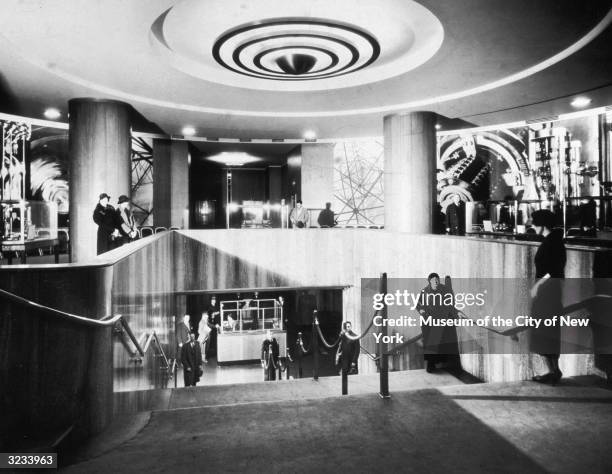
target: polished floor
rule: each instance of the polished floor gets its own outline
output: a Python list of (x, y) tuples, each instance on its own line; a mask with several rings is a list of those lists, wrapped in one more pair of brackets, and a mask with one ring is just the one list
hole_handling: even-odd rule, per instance
[[(264, 374), (260, 363), (256, 362), (226, 365), (218, 365), (213, 355), (203, 367), (204, 373), (197, 385), (198, 387), (233, 384), (260, 382), (264, 380)], [(142, 366), (132, 366), (125, 370), (116, 367), (114, 374), (114, 392), (123, 392), (147, 390), (155, 387), (154, 381), (145, 373), (146, 369)], [(338, 375), (338, 371), (334, 364), (334, 351), (323, 351), (319, 357), (319, 376), (324, 377)], [(175, 376), (165, 382), (167, 388), (175, 388), (184, 387), (183, 368), (179, 365)], [(302, 377), (312, 377), (313, 371), (313, 361), (312, 356), (305, 356), (302, 361)], [(283, 371), (282, 378), (298, 378), (298, 365), (296, 361), (291, 366), (289, 373)]]
[[(311, 398), (307, 387), (315, 382), (308, 380), (248, 384), (250, 396), (275, 386), (302, 386), (303, 390), (287, 392), (288, 399), (244, 401), (228, 395), (237, 391), (230, 387), (214, 396), (216, 403), (203, 405), (211, 397), (190, 395), (224, 388), (218, 387), (174, 390), (186, 401), (193, 399), (192, 405), (152, 411), (147, 420), (140, 419), (141, 429), (104, 453), (90, 454), (90, 458), (62, 470), (75, 473), (138, 472), (299, 472), (336, 473), (340, 472), (519, 473), (607, 473), (612, 472), (612, 391), (577, 380), (566, 379), (560, 386), (554, 387), (528, 382), (464, 385), (436, 374), (412, 371), (391, 382), (392, 399), (383, 400), (374, 391), (341, 397)], [(411, 391), (397, 382), (402, 378), (413, 385)], [(375, 389), (375, 376), (356, 376), (365, 380), (370, 377)]]

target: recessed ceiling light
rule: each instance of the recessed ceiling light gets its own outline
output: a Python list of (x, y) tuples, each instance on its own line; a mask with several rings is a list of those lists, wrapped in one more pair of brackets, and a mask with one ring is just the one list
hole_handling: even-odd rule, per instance
[(586, 107), (587, 106), (591, 103), (591, 99), (586, 97), (576, 97), (571, 103), (572, 106), (578, 108)]
[(315, 140), (316, 138), (316, 134), (314, 131), (310, 130), (309, 130), (304, 133), (304, 139), (307, 140)]
[(247, 163), (261, 161), (261, 159), (253, 156), (245, 152), (222, 152), (218, 154), (207, 158), (208, 160), (223, 164), (227, 166), (242, 166)]
[(442, 127), (441, 125), (437, 123), (436, 125), (435, 123), (435, 128), (436, 130), (440, 130)]
[(195, 135), (196, 131), (194, 127), (190, 126), (185, 126), (182, 130), (182, 135), (187, 136), (191, 136)]
[(48, 119), (53, 120), (57, 119), (61, 117), (61, 114), (59, 110), (55, 108), (49, 108), (44, 111), (44, 116)]

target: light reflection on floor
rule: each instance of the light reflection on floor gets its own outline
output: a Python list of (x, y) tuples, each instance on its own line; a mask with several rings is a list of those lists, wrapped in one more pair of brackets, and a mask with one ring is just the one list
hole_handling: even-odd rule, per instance
[[(260, 363), (254, 363), (234, 365), (227, 365), (221, 366), (217, 365), (215, 357), (209, 359), (208, 363), (203, 365), (204, 373), (197, 385), (197, 386), (216, 385), (223, 385), (227, 384), (244, 383), (259, 382), (264, 380), (264, 374)], [(184, 386), (184, 381), (182, 368), (179, 368), (176, 379), (178, 388)]]
[[(216, 357), (211, 357), (207, 364), (203, 364), (204, 374), (196, 386), (225, 385), (230, 384), (259, 382), (264, 381), (264, 372), (259, 362), (252, 363), (217, 366)], [(136, 368), (139, 366), (133, 366), (128, 369), (114, 369), (114, 392), (147, 390), (156, 388), (149, 376)], [(333, 352), (325, 352), (320, 355), (319, 377), (339, 375), (333, 363)], [(167, 385), (158, 384), (157, 388), (165, 388), (184, 387), (184, 380), (182, 367), (178, 367), (175, 378), (167, 380)], [(312, 377), (313, 367), (312, 357), (308, 357), (303, 360), (303, 377)], [(290, 377), (297, 378), (297, 365), (293, 364), (290, 370)], [(282, 378), (287, 379), (287, 373), (283, 372)]]

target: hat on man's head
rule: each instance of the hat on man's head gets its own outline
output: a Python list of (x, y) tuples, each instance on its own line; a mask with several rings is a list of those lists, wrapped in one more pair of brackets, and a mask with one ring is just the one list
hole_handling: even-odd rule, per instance
[(130, 202), (130, 199), (125, 195), (121, 195), (118, 199), (118, 204), (121, 204), (125, 202)]
[(101, 200), (105, 198), (111, 199), (109, 195), (105, 193), (101, 193), (99, 196), (99, 200)]

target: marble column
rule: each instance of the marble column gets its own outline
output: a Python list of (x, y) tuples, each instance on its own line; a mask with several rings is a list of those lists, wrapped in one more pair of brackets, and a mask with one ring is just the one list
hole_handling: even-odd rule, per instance
[(153, 185), (153, 218), (155, 226), (189, 228), (189, 163), (190, 159), (188, 142), (181, 140), (155, 139), (153, 146), (153, 172), (154, 176)]
[(392, 115), (384, 117), (384, 190), (385, 212), (385, 229), (393, 231), (417, 234), (433, 233), (435, 203), (436, 199), (436, 128), (437, 114), (429, 112), (414, 112), (412, 113)]
[(97, 226), (93, 221), (92, 215), (100, 194), (104, 192), (111, 196), (111, 203), (114, 207), (120, 194), (130, 196), (131, 180), (131, 106), (125, 103), (111, 100), (80, 98), (69, 100), (69, 165), (70, 187), (70, 228), (71, 262), (86, 261), (96, 256)]

